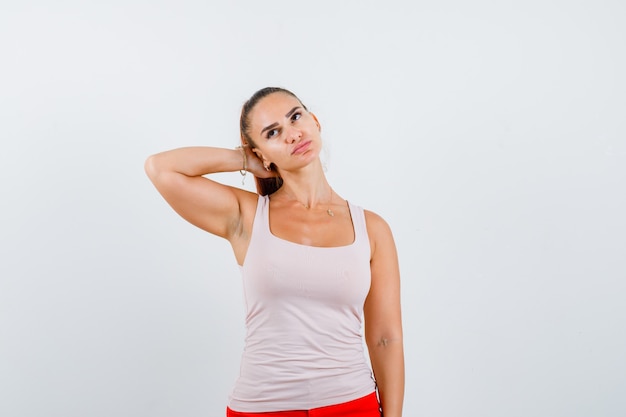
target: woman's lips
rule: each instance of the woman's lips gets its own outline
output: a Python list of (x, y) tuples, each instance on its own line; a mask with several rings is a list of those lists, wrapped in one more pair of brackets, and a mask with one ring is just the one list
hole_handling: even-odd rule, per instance
[(305, 152), (308, 148), (311, 142), (312, 141), (307, 141), (299, 144), (292, 150), (292, 155), (297, 154), (299, 154)]

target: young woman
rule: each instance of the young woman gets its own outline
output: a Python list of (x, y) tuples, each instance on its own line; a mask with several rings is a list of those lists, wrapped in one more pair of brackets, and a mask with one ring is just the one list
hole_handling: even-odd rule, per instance
[[(285, 89), (269, 87), (258, 91), (244, 104), (241, 115), (241, 146), (237, 149), (194, 147), (176, 149), (150, 156), (145, 165), (147, 174), (160, 193), (176, 212), (195, 226), (229, 241), (242, 272), (247, 311), (246, 320), (247, 333), (240, 374), (230, 398), (226, 416), (318, 416), (401, 417), (404, 392), (404, 367), (400, 299), (400, 282), (397, 255), (391, 231), (382, 218), (347, 201), (333, 191), (325, 176), (319, 156), (322, 147), (320, 122), (294, 94)], [(235, 171), (256, 176), (258, 194), (204, 178), (206, 174)], [(362, 322), (371, 365), (371, 370), (364, 354), (361, 333)]]

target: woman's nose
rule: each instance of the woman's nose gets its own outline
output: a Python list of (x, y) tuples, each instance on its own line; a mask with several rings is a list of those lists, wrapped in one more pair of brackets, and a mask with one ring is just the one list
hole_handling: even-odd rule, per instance
[(288, 134), (286, 138), (289, 143), (292, 143), (296, 141), (300, 138), (302, 133), (301, 132), (300, 130), (293, 128), (288, 132)]

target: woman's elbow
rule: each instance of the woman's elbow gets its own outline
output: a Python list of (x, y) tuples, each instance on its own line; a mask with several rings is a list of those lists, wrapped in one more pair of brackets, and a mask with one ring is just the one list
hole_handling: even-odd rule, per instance
[(158, 175), (161, 170), (158, 154), (154, 154), (149, 156), (144, 163), (144, 170), (147, 176), (153, 181), (157, 178)]

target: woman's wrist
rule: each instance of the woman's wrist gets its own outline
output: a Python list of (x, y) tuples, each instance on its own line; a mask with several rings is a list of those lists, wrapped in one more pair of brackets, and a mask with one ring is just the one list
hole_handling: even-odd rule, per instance
[(245, 185), (245, 179), (248, 171), (246, 170), (248, 169), (247, 156), (245, 145), (241, 145), (236, 147), (236, 149), (240, 152), (242, 159), (242, 166), (240, 170), (239, 168), (239, 171), (242, 177), (242, 185)]

